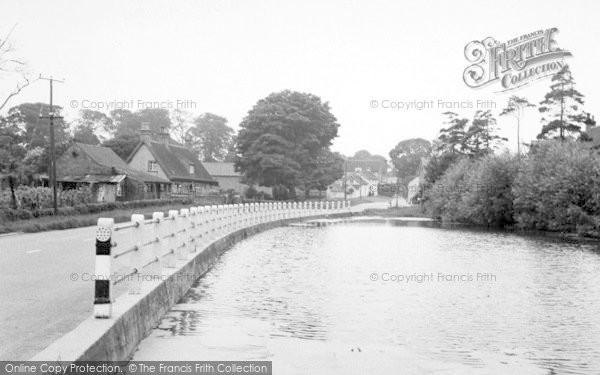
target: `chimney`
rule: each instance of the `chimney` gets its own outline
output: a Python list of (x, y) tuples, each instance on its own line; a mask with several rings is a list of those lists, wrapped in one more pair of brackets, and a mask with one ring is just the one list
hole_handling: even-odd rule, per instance
[(142, 142), (148, 142), (152, 141), (152, 134), (150, 130), (149, 123), (147, 122), (142, 122), (140, 130), (140, 138)]
[(166, 127), (161, 127), (158, 136), (158, 140), (168, 146), (169, 145), (170, 137), (170, 136)]

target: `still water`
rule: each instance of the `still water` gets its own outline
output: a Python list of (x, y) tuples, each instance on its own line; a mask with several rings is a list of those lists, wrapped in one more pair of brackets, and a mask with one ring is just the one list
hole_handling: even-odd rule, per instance
[(600, 254), (595, 246), (563, 243), (543, 238), (525, 237), (509, 233), (440, 228), (428, 223), (355, 223), (321, 227), (282, 227), (259, 234), (238, 244), (222, 255), (214, 266), (164, 318), (161, 324), (141, 344), (133, 360), (270, 360), (276, 374), (600, 374)]

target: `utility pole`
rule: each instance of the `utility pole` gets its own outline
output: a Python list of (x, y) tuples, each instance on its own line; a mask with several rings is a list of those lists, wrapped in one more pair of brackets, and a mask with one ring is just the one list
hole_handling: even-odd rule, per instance
[(52, 191), (53, 197), (53, 206), (54, 214), (57, 215), (58, 213), (57, 197), (56, 184), (57, 186), (56, 177), (55, 147), (54, 126), (54, 118), (62, 119), (62, 116), (58, 116), (54, 113), (53, 102), (53, 82), (64, 83), (64, 79), (62, 80), (57, 80), (50, 76), (49, 78), (40, 76), (39, 75), (39, 79), (48, 80), (50, 84), (50, 96), (49, 111), (48, 116), (43, 116), (40, 112), (40, 118), (48, 118), (50, 121), (49, 134), (50, 132), (50, 143), (49, 147), (50, 155), (50, 183)]

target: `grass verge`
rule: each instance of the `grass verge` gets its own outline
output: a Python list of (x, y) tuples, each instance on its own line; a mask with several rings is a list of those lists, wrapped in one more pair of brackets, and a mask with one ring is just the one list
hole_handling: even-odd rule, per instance
[(164, 212), (168, 210), (186, 208), (193, 206), (193, 204), (179, 204), (177, 205), (169, 204), (159, 205), (142, 208), (128, 209), (119, 209), (91, 214), (84, 214), (69, 216), (48, 216), (31, 219), (0, 223), (0, 234), (19, 232), (32, 233), (53, 230), (68, 229), (96, 225), (98, 218), (105, 217), (109, 217), (114, 218), (116, 223), (129, 221), (132, 214), (143, 214), (147, 219), (151, 218), (153, 212)]

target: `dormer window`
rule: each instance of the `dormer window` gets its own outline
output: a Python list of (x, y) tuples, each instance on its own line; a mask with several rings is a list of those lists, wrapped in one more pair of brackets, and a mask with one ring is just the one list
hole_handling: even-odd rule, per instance
[(194, 164), (189, 164), (189, 173), (190, 175), (194, 175), (195, 173), (195, 169)]
[(158, 165), (156, 161), (148, 161), (148, 172), (152, 172), (157, 173), (158, 171)]

